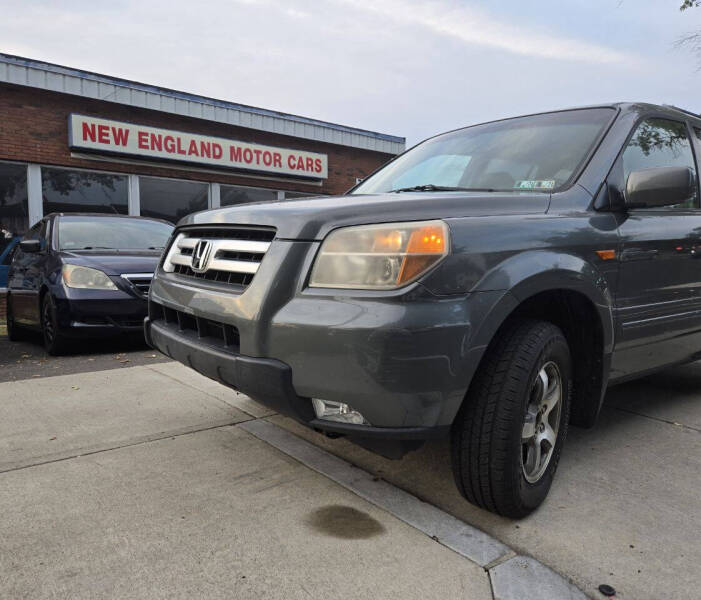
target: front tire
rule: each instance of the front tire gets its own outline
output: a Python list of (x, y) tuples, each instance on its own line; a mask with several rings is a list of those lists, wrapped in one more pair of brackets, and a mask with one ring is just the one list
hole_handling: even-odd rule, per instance
[(471, 503), (501, 515), (520, 519), (535, 510), (547, 496), (557, 468), (569, 421), (571, 381), (571, 359), (568, 345), (560, 329), (552, 323), (530, 319), (516, 322), (506, 328), (488, 349), (453, 426), (451, 444), (453, 473), (460, 492)]
[(46, 293), (42, 299), (41, 306), (41, 323), (45, 349), (51, 355), (57, 356), (63, 354), (66, 349), (66, 342), (65, 338), (61, 332), (58, 323), (57, 312), (54, 300), (50, 293)]

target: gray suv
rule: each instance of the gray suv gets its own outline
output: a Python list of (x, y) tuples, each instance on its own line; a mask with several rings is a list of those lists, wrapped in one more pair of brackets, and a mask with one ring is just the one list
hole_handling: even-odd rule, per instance
[(522, 517), (540, 505), (551, 486), (569, 424), (588, 427), (596, 421), (607, 386), (674, 364), (698, 359), (701, 351), (701, 219), (696, 158), (701, 150), (701, 119), (680, 109), (646, 104), (617, 104), (531, 115), (472, 126), (433, 137), (394, 159), (344, 196), (236, 206), (193, 214), (179, 223), (151, 285), (146, 337), (152, 347), (322, 433), (347, 438), (385, 456), (398, 458), (427, 439), (450, 436), (453, 470), (458, 489), (470, 502), (505, 516)]

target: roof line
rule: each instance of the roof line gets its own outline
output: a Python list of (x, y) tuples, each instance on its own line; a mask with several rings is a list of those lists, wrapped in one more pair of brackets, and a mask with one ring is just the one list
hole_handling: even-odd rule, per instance
[[(311, 118), (281, 112), (217, 99), (154, 85), (141, 83), (136, 81), (105, 75), (84, 70), (14, 55), (0, 53), (0, 63), (41, 70), (55, 74), (76, 77), (98, 83), (122, 87), (140, 92), (157, 94), (171, 98), (210, 106), (284, 120), (329, 129), (343, 133), (389, 142), (393, 146), (401, 146), (400, 152), (405, 144), (406, 138), (338, 124)], [(33, 85), (47, 89), (52, 89), (47, 86)], [(331, 141), (343, 145), (357, 145)]]

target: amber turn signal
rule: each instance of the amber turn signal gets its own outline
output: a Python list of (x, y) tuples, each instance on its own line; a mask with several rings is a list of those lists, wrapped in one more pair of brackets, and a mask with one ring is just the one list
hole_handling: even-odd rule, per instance
[(445, 250), (445, 233), (443, 227), (436, 225), (431, 225), (412, 232), (407, 248), (407, 254), (443, 254)]
[(612, 260), (616, 258), (616, 251), (612, 249), (608, 249), (610, 250), (597, 250), (596, 253), (602, 260)]

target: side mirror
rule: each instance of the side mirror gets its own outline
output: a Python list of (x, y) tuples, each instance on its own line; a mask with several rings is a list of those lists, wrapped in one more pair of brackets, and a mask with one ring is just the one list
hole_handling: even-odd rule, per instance
[(634, 171), (629, 174), (626, 184), (625, 203), (626, 208), (658, 207), (681, 204), (687, 201), (694, 194), (695, 179), (693, 171), (687, 167), (660, 167)]
[(24, 240), (20, 241), (19, 245), (21, 250), (26, 253), (37, 253), (41, 251), (41, 245), (40, 240), (34, 239), (30, 239), (28, 240)]

